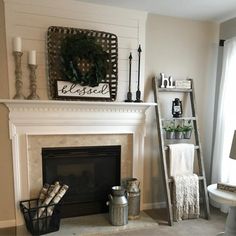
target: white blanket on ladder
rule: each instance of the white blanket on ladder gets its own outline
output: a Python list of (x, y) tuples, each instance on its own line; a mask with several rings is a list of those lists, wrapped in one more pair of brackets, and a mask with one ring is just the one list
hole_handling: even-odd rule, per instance
[(173, 207), (174, 219), (175, 221), (179, 221), (183, 219), (189, 219), (198, 218), (200, 213), (199, 200), (199, 183), (198, 176), (195, 174), (185, 174), (183, 175), (177, 175), (173, 177), (174, 181), (173, 188)]
[(172, 176), (174, 181), (173, 186), (173, 204), (174, 220), (178, 221), (183, 219), (187, 219), (198, 218), (200, 210), (199, 207), (199, 185), (198, 176), (195, 174), (193, 174), (194, 156), (194, 144), (178, 143), (180, 144), (175, 144), (169, 145), (170, 170), (170, 176)]

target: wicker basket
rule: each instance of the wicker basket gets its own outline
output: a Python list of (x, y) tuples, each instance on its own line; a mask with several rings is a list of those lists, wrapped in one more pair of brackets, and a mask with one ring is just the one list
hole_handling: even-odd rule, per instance
[[(107, 60), (108, 68), (106, 78), (101, 82), (105, 83), (109, 83), (111, 96), (109, 99), (104, 99), (108, 101), (115, 101), (117, 94), (118, 67), (118, 48), (117, 35), (106, 32), (91, 30), (63, 27), (52, 26), (48, 28), (47, 37), (48, 57), (48, 61), (49, 81), (50, 95), (51, 99), (78, 100), (76, 99), (84, 100), (88, 99), (79, 97), (77, 98), (62, 98), (57, 96), (57, 80), (64, 80), (61, 72), (62, 64), (60, 58), (60, 50), (62, 42), (66, 37), (74, 35), (78, 35), (82, 34), (91, 37), (95, 38), (96, 42), (102, 47), (104, 51), (108, 53), (109, 57)], [(96, 100), (100, 100), (97, 97)]]
[[(60, 205), (58, 204), (50, 204), (46, 206), (39, 206), (39, 200), (37, 199), (30, 199), (32, 200), (28, 200), (22, 201), (20, 203), (20, 207), (21, 211), (23, 214), (27, 229), (32, 235), (41, 235), (46, 234), (52, 232), (58, 231), (60, 227), (60, 208), (59, 210)], [(40, 208), (45, 208), (45, 212), (46, 214), (45, 216), (38, 217), (38, 213)], [(53, 214), (51, 215), (47, 215), (47, 210), (48, 207), (54, 207)]]

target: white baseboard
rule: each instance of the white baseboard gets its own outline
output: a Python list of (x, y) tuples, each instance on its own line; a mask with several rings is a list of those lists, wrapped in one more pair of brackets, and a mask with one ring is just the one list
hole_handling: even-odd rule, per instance
[(0, 221), (0, 228), (4, 228), (15, 227), (16, 223), (15, 218), (14, 220), (10, 220)]
[(166, 202), (156, 202), (152, 203), (143, 203), (143, 210), (153, 209), (158, 208), (165, 208), (166, 206)]

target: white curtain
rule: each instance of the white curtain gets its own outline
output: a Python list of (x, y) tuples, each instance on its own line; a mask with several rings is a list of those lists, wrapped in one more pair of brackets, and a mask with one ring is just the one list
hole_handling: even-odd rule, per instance
[(220, 88), (219, 97), (217, 119), (213, 153), (212, 164), (212, 183), (222, 182), (227, 183), (236, 184), (236, 160), (229, 159), (229, 155), (233, 137), (234, 130), (236, 130), (236, 37), (225, 41), (224, 45), (223, 62)]

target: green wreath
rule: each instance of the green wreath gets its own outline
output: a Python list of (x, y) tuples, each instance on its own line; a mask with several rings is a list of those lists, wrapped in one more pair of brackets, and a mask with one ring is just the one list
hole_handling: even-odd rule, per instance
[[(74, 35), (66, 38), (62, 41), (61, 48), (61, 59), (63, 67), (62, 72), (66, 80), (67, 80), (73, 83), (79, 84), (83, 86), (92, 86), (90, 87), (98, 86), (99, 83), (106, 78), (108, 64), (107, 61), (108, 57), (108, 53), (103, 50), (102, 46), (97, 43), (95, 37), (90, 37), (84, 34), (79, 35)], [(83, 63), (87, 65), (88, 69), (81, 69), (84, 65), (81, 66)]]

